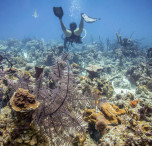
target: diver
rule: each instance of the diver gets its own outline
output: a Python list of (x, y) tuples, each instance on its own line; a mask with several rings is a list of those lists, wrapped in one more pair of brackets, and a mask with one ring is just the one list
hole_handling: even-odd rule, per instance
[(78, 28), (77, 25), (75, 22), (70, 23), (70, 27), (69, 31), (68, 28), (67, 30), (62, 20), (63, 15), (63, 11), (62, 7), (53, 7), (53, 9), (55, 16), (57, 16), (59, 19), (61, 26), (63, 32), (65, 36), (64, 41), (64, 48), (68, 51), (67, 43), (69, 43), (71, 46), (74, 42), (75, 43), (81, 44), (82, 43), (82, 39), (81, 35), (83, 31), (84, 21), (83, 23), (84, 19), (87, 23), (91, 23), (96, 21), (100, 19), (101, 18), (93, 18), (89, 17), (85, 14), (83, 13), (81, 14), (81, 18), (80, 23)]
[(81, 17), (81, 22), (80, 20), (79, 28), (77, 28), (77, 24), (74, 22), (70, 23), (70, 27), (69, 31), (68, 28), (67, 30), (62, 20), (63, 12), (62, 7), (54, 7), (53, 10), (54, 10), (54, 14), (58, 17), (61, 25), (62, 30), (65, 36), (64, 41), (64, 47), (68, 52), (67, 43), (67, 42), (71, 44), (72, 46), (72, 43), (76, 43), (81, 44), (82, 42), (82, 41), (81, 38), (82, 40), (81, 34), (83, 31), (83, 25), (84, 27), (83, 21), (83, 17)]
[(152, 48), (149, 48), (147, 52), (147, 57), (150, 59), (152, 59)]

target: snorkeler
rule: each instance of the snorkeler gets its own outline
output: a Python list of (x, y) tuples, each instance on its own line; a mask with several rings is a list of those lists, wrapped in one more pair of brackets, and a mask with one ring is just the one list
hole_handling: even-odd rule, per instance
[(53, 7), (53, 9), (55, 16), (57, 16), (59, 19), (61, 25), (62, 31), (63, 31), (65, 36), (64, 41), (64, 47), (68, 52), (67, 43), (67, 42), (72, 45), (74, 43), (82, 44), (80, 43), (82, 43), (82, 39), (81, 35), (83, 31), (83, 26), (84, 26), (83, 21), (84, 19), (87, 23), (91, 23), (94, 22), (98, 20), (100, 20), (100, 18), (96, 18), (98, 19), (89, 17), (87, 15), (83, 13), (81, 14), (81, 18), (80, 23), (78, 28), (77, 29), (77, 24), (74, 22), (70, 23), (70, 27), (69, 31), (68, 28), (67, 30), (62, 20), (63, 15), (63, 11), (62, 7)]
[(54, 14), (58, 17), (61, 25), (62, 30), (65, 36), (64, 41), (64, 47), (67, 51), (68, 50), (67, 46), (67, 42), (71, 44), (72, 46), (72, 43), (77, 43), (81, 44), (82, 42), (81, 37), (82, 39), (81, 34), (83, 30), (83, 19), (81, 16), (81, 22), (80, 20), (79, 28), (77, 28), (77, 24), (74, 22), (70, 23), (70, 27), (69, 31), (68, 28), (67, 30), (62, 20), (63, 12), (62, 7), (54, 7), (53, 10), (54, 10)]

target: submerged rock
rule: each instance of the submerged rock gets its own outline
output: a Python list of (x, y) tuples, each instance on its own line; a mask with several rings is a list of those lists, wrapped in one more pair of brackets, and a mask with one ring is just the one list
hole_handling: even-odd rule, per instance
[(89, 77), (92, 79), (96, 77), (99, 77), (99, 72), (102, 68), (100, 66), (89, 64), (89, 65), (86, 69), (86, 70), (89, 74)]

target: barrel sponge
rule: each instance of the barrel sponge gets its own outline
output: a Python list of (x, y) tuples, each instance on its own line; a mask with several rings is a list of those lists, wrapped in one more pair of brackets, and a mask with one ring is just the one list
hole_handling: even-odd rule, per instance
[(35, 95), (29, 93), (29, 90), (24, 89), (20, 88), (18, 88), (18, 89), (13, 95), (10, 100), (10, 104), (13, 110), (17, 112), (29, 110), (34, 110), (38, 107), (40, 103), (37, 101), (36, 100)]

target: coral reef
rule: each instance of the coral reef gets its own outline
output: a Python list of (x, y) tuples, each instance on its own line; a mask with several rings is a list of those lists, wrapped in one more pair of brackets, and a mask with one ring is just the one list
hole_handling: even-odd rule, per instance
[(13, 110), (16, 112), (24, 113), (24, 112), (28, 111), (32, 112), (31, 111), (36, 109), (36, 107), (37, 109), (40, 103), (37, 101), (36, 100), (35, 96), (29, 93), (29, 91), (25, 89), (19, 88), (14, 94), (11, 98), (10, 100), (10, 104)]
[(132, 100), (134, 101), (130, 101), (130, 106), (134, 108), (135, 107), (136, 107), (139, 101), (140, 100)]
[(100, 108), (101, 112), (97, 112), (96, 114), (95, 109), (85, 109), (84, 113), (83, 114), (84, 120), (88, 122), (89, 124), (89, 130), (92, 134), (91, 136), (94, 140), (99, 142), (99, 139), (106, 133), (106, 129), (111, 125), (111, 126), (115, 126), (121, 123), (121, 119), (120, 116), (127, 113), (126, 112), (124, 109), (120, 109), (115, 105), (112, 106), (108, 103), (103, 103)]
[[(30, 129), (31, 123), (34, 122), (38, 128), (42, 135), (49, 135), (48, 141), (53, 144), (58, 145), (65, 143), (69, 144), (73, 142), (73, 140), (77, 137), (76, 132), (77, 132), (85, 137), (85, 132), (80, 124), (82, 123), (80, 114), (77, 109), (78, 105), (82, 104), (80, 96), (76, 93), (72, 75), (70, 72), (69, 65), (66, 59), (68, 54), (64, 54), (61, 58), (58, 58), (56, 65), (52, 66), (52, 72), (50, 72), (46, 78), (42, 74), (44, 69), (42, 68), (35, 67), (36, 72), (34, 81), (28, 71), (23, 72), (25, 73), (20, 72), (20, 76), (18, 73), (15, 80), (13, 73), (11, 79), (9, 79), (7, 73), (6, 73), (4, 77), (5, 81), (5, 85), (9, 87), (10, 92), (8, 93), (11, 97), (10, 101), (10, 105), (12, 109), (12, 114), (14, 117), (14, 123), (15, 127), (13, 131), (14, 135), (10, 134), (15, 139), (14, 143), (27, 143), (27, 145), (33, 141), (37, 141), (38, 144), (37, 136), (28, 138), (28, 142), (22, 139), (22, 141), (20, 136), (22, 136), (22, 131), (26, 131), (27, 135), (31, 133), (27, 132), (35, 129)], [(47, 79), (52, 80), (55, 84), (54, 88), (52, 89), (47, 86), (47, 82), (44, 81)], [(85, 139), (80, 136), (78, 143), (82, 144)], [(75, 98), (72, 102), (71, 98)], [(63, 137), (63, 133), (67, 133), (64, 135)], [(11, 143), (8, 140), (7, 143)], [(43, 81), (43, 86), (41, 85)], [(39, 102), (36, 100), (38, 98)], [(51, 139), (49, 138), (51, 134)]]
[(87, 77), (80, 77), (80, 84), (78, 84), (78, 90), (82, 91), (83, 94), (88, 95), (88, 94), (92, 96), (92, 98), (95, 98), (94, 94), (96, 93), (99, 99), (101, 96), (102, 95), (107, 97), (111, 97), (113, 95), (114, 91), (114, 89), (111, 83), (112, 82), (107, 81), (106, 79), (94, 78), (93, 81), (90, 77), (89, 79), (89, 76), (85, 76)]
[(127, 71), (126, 74), (129, 78), (131, 80), (135, 82), (137, 86), (138, 85), (144, 85), (146, 86), (148, 90), (152, 91), (151, 84), (152, 80), (151, 79), (151, 74), (150, 76), (151, 72), (150, 74), (151, 70), (151, 65), (150, 67), (148, 63), (146, 64), (147, 63), (142, 63), (137, 66), (134, 66)]
[(127, 112), (123, 109), (119, 109), (116, 105), (111, 106), (109, 103), (105, 103), (101, 105), (101, 109), (100, 109), (108, 121), (106, 121), (110, 124), (114, 125), (118, 125), (120, 121), (120, 119), (116, 117), (118, 117), (118, 116), (126, 113)]
[(45, 65), (49, 66), (53, 64), (55, 60), (54, 59), (53, 52), (48, 52), (45, 60)]
[(64, 48), (61, 42), (55, 41), (44, 42), (44, 39), (39, 40), (28, 38), (22, 40), (10, 39), (4, 41), (0, 40), (0, 127), (0, 145), (29, 146), (35, 145), (39, 146), (46, 145), (78, 145), (82, 146), (117, 145), (152, 145), (151, 134), (152, 127), (151, 123), (152, 119), (152, 74), (151, 49), (147, 50), (140, 45), (140, 42), (126, 38), (121, 37), (117, 32), (117, 41), (106, 38), (106, 45), (99, 37), (99, 41), (91, 41), (80, 46), (76, 46), (69, 48), (68, 54), (64, 52)]
[(38, 145), (36, 146), (46, 145), (50, 145), (49, 140), (49, 138), (41, 132), (38, 126), (35, 121), (32, 121), (30, 124), (30, 125), (23, 124), (23, 119), (21, 122), (20, 120), (16, 121), (16, 118), (12, 113), (11, 107), (7, 106), (6, 107), (2, 109), (2, 113), (0, 116), (0, 126), (1, 124), (0, 131), (1, 131), (0, 138), (0, 145), (3, 146), (7, 145), (8, 146), (13, 146), (11, 145), (18, 146), (22, 146), (22, 145), (27, 146), (31, 146)]
[(74, 63), (72, 65), (71, 63), (71, 68), (73, 73), (75, 74), (79, 74), (80, 73), (80, 69), (78, 64)]
[(105, 132), (107, 127), (107, 123), (104, 117), (105, 116), (100, 115), (98, 116), (97, 116), (95, 125), (95, 129), (100, 132), (100, 133), (102, 136)]
[(99, 77), (99, 72), (102, 68), (96, 65), (89, 64), (87, 68), (86, 69), (86, 70), (89, 74), (89, 78), (94, 79), (92, 78)]
[(107, 126), (107, 122), (105, 118), (102, 113), (98, 112), (100, 113), (96, 113), (95, 110), (96, 109), (85, 109), (83, 115), (84, 120), (87, 122), (88, 122), (89, 125), (88, 128), (89, 126), (88, 130), (90, 131), (90, 135), (94, 140), (98, 142), (101, 137), (106, 131)]
[(138, 50), (138, 46), (129, 38), (126, 38), (122, 39), (121, 35), (119, 35), (118, 31), (116, 34), (118, 42), (119, 43), (121, 47), (120, 46), (120, 51), (122, 51), (122, 52), (121, 56), (119, 53), (120, 57), (122, 57), (122, 55), (125, 56), (133, 57), (137, 57), (138, 53), (139, 54)]

